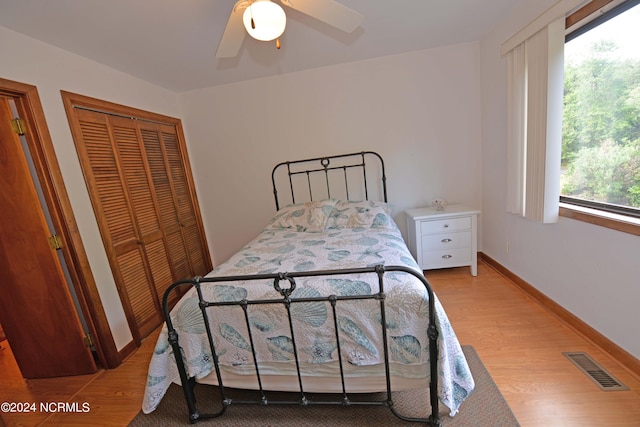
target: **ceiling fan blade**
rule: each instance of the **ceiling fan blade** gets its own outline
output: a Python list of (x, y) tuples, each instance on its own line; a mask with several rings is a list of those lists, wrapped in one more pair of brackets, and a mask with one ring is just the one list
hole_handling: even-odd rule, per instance
[(281, 3), (304, 14), (308, 15), (343, 31), (350, 33), (362, 23), (363, 17), (360, 13), (341, 4), (333, 0), (281, 0)]
[(244, 9), (237, 6), (241, 3), (244, 3), (244, 0), (240, 0), (234, 7), (231, 13), (218, 47), (216, 54), (216, 58), (229, 58), (237, 56), (245, 37), (246, 32), (243, 23), (242, 18)]

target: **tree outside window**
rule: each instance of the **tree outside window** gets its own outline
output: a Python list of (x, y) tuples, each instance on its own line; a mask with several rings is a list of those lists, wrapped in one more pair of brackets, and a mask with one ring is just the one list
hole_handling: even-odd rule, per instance
[(640, 43), (640, 5), (636, 5), (572, 39), (565, 44), (565, 80), (563, 122), (562, 165), (561, 192), (563, 201), (578, 204), (582, 201), (591, 202), (597, 207), (603, 209), (622, 207), (635, 216), (640, 216)]

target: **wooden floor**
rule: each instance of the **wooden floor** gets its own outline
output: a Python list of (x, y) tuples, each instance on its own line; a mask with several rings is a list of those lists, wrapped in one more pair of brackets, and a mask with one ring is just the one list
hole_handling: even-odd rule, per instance
[[(570, 330), (489, 266), (480, 262), (477, 277), (471, 277), (467, 268), (431, 271), (427, 276), (449, 316), (461, 343), (473, 345), (505, 397), (523, 427), (532, 426), (640, 426), (640, 381), (601, 351)], [(139, 411), (145, 384), (147, 367), (157, 336), (156, 332), (143, 342), (143, 346), (119, 368), (86, 376), (38, 380), (23, 380), (6, 342), (1, 343), (5, 350), (0, 350), (0, 402), (32, 403), (49, 402), (71, 402), (70, 408), (78, 407), (76, 412), (45, 413), (39, 410), (29, 413), (0, 413), (6, 426), (60, 425), (69, 426), (125, 426)], [(567, 351), (585, 351), (612, 375), (629, 387), (629, 391), (602, 391), (561, 354)], [(483, 427), (480, 419), (478, 426)]]

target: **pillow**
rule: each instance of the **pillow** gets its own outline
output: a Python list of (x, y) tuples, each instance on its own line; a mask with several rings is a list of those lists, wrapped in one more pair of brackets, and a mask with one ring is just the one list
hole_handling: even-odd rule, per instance
[(298, 204), (290, 205), (279, 210), (266, 227), (268, 229), (288, 229), (293, 231), (308, 232), (320, 232), (324, 230), (327, 220), (332, 212), (337, 202), (335, 199), (326, 199), (328, 200), (314, 201)]
[(326, 229), (353, 228), (395, 228), (393, 220), (391, 216), (391, 206), (385, 202), (363, 201), (359, 202), (343, 201), (339, 201), (336, 205), (327, 222)]

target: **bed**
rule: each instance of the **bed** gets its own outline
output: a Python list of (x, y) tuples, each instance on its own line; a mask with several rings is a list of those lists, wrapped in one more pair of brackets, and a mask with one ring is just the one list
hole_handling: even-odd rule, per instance
[[(284, 162), (276, 165), (271, 175), (277, 212), (261, 233), (252, 241), (206, 276), (179, 281), (169, 287), (163, 298), (166, 323), (159, 336), (150, 364), (142, 411), (148, 414), (156, 408), (171, 383), (182, 384), (190, 422), (221, 416), (231, 404), (357, 405), (385, 405), (402, 420), (441, 425), (439, 403), (445, 404), (453, 417), (475, 385), (460, 345), (442, 307), (406, 245), (392, 215), (388, 202), (384, 161), (377, 152), (364, 152)], [(398, 413), (393, 405), (393, 393), (398, 390), (429, 387), (431, 414), (428, 418), (416, 418)], [(194, 387), (199, 383), (218, 385), (221, 410), (215, 413), (201, 414), (195, 404)], [(239, 401), (227, 397), (226, 389), (258, 390), (256, 399)], [(291, 400), (272, 401), (269, 392), (294, 392)], [(169, 295), (177, 291), (185, 293), (172, 310), (168, 308)], [(374, 392), (385, 393), (383, 401), (353, 398)], [(309, 393), (322, 393), (336, 398), (309, 398)], [(285, 196), (278, 189), (283, 186), (288, 189)]]

